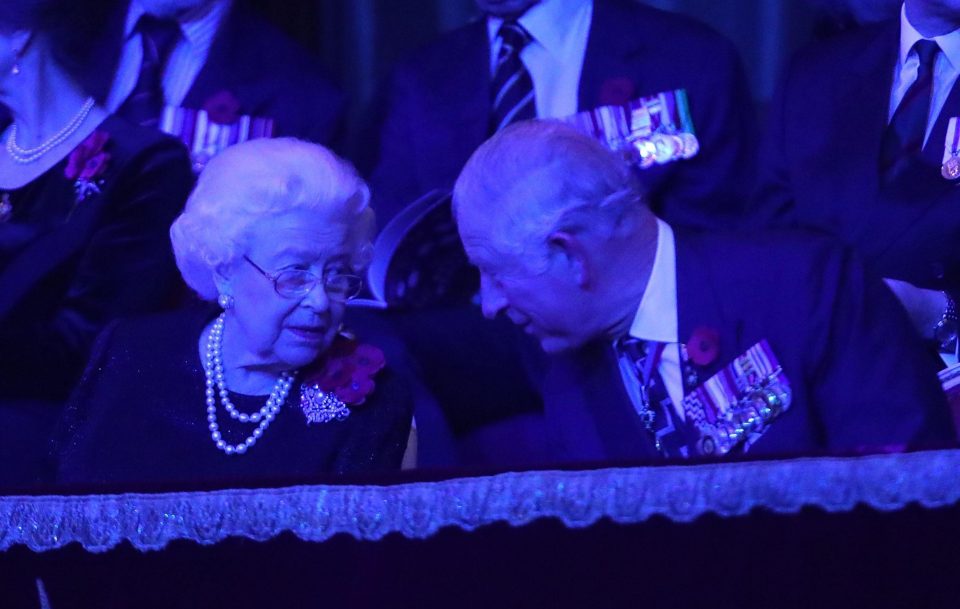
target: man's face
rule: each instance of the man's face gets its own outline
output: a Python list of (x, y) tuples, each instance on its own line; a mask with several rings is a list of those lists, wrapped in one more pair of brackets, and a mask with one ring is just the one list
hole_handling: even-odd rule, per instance
[(538, 0), (476, 0), (476, 4), (480, 10), (487, 14), (503, 18), (517, 17), (522, 14), (532, 6), (540, 1)]
[(578, 285), (567, 264), (557, 256), (549, 256), (543, 265), (542, 249), (528, 254), (535, 259), (527, 260), (507, 247), (507, 239), (496, 234), (482, 214), (478, 216), (458, 210), (458, 224), (461, 237), (470, 260), (480, 270), (482, 310), (485, 316), (491, 319), (502, 313), (528, 334), (536, 338), (547, 353), (554, 353), (575, 349), (591, 339), (589, 316), (584, 306), (586, 296)]

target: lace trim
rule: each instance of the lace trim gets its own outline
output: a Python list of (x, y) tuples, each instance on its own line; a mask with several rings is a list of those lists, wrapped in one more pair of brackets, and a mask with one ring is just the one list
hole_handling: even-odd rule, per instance
[(174, 540), (187, 539), (210, 545), (233, 535), (263, 541), (288, 531), (307, 541), (322, 541), (342, 532), (364, 540), (376, 540), (395, 531), (409, 538), (426, 538), (447, 525), (469, 530), (498, 521), (520, 526), (542, 517), (556, 517), (570, 527), (586, 527), (604, 516), (620, 523), (638, 523), (658, 514), (674, 521), (689, 521), (709, 512), (732, 517), (761, 507), (779, 513), (793, 513), (805, 506), (816, 506), (831, 512), (847, 511), (859, 503), (887, 512), (915, 502), (931, 508), (960, 502), (960, 450), (850, 458), (810, 458), (793, 460), (699, 465), (600, 469), (587, 471), (537, 471), (388, 486), (321, 485), (266, 489), (174, 493), (74, 496), (0, 497), (0, 551), (22, 543), (35, 551), (52, 550), (76, 541), (91, 552), (107, 551), (125, 540), (140, 550), (159, 550)]

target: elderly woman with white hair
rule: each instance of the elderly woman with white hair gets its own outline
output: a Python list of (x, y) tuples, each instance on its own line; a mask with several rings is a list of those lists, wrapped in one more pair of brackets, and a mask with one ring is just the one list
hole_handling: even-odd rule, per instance
[(210, 162), (170, 232), (177, 263), (186, 282), (208, 305), (115, 324), (102, 333), (87, 371), (70, 402), (55, 443), (59, 457), (58, 480), (63, 483), (215, 483), (299, 480), (318, 474), (399, 469), (411, 424), (412, 396), (400, 362), (383, 355), (391, 343), (371, 311), (347, 309), (347, 302), (361, 291), (361, 274), (370, 258), (373, 218), (367, 186), (349, 164), (323, 147), (292, 139), (254, 140), (229, 148)]

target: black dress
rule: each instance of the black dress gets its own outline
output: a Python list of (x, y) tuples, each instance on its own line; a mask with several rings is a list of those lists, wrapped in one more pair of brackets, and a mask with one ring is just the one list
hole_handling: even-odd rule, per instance
[(0, 190), (0, 430), (0, 487), (19, 487), (34, 477), (37, 458), (46, 454), (46, 441), (62, 405), (81, 374), (96, 335), (110, 319), (159, 310), (171, 303), (169, 295), (179, 283), (168, 237), (169, 226), (181, 210), (194, 181), (187, 153), (176, 140), (110, 116), (96, 129), (108, 136), (101, 151), (107, 155), (102, 171), (90, 179), (81, 197), (77, 180), (64, 175), (70, 155), (27, 185), (13, 190)]
[[(374, 376), (375, 390), (342, 421), (308, 424), (299, 404), (300, 378), (295, 381), (283, 406), (257, 443), (242, 455), (228, 455), (215, 447), (206, 421), (205, 376), (197, 345), (204, 327), (217, 313), (208, 307), (191, 309), (111, 324), (99, 338), (86, 373), (69, 402), (54, 444), (60, 458), (56, 484), (96, 488), (157, 490), (170, 487), (196, 489), (223, 486), (273, 485), (308, 481), (328, 473), (398, 471), (410, 430), (413, 405), (412, 392), (393, 351), (379, 337), (371, 311), (351, 311), (347, 326), (357, 332), (359, 340), (385, 349), (388, 365)], [(225, 442), (235, 444), (244, 440), (255, 426), (229, 419), (218, 401), (218, 423)], [(254, 412), (264, 405), (267, 396), (232, 395), (231, 399), (241, 412)]]

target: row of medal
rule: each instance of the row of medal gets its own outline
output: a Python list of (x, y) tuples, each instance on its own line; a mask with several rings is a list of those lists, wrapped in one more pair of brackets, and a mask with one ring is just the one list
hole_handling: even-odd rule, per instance
[(721, 456), (742, 444), (746, 449), (768, 429), (771, 421), (790, 408), (792, 396), (790, 384), (767, 341), (761, 340), (716, 374), (694, 389), (683, 398), (682, 407), (686, 418), (697, 430), (699, 437), (695, 449), (698, 454), (706, 456)]
[(194, 172), (199, 174), (211, 158), (229, 146), (252, 139), (272, 137), (274, 130), (274, 122), (272, 118), (254, 117), (247, 115), (240, 116), (237, 121), (229, 124), (222, 124), (210, 120), (206, 111), (172, 106), (164, 107), (159, 126), (162, 131), (180, 139), (190, 151)]
[(695, 134), (686, 91), (679, 89), (636, 99), (622, 105), (602, 106), (567, 117), (565, 122), (590, 135), (624, 156), (627, 161), (643, 169), (680, 160), (693, 158), (699, 151), (699, 142)]

